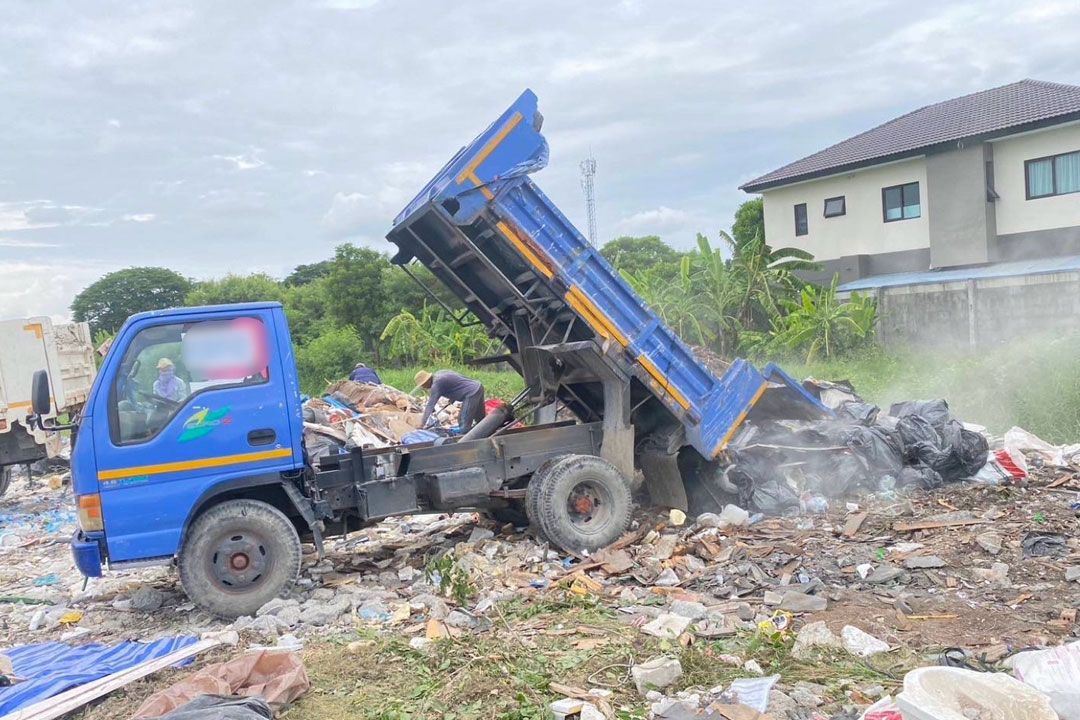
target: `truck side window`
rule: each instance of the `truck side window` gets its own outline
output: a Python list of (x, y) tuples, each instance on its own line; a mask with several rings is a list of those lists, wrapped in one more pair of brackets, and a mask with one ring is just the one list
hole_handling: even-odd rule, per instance
[(112, 390), (110, 401), (110, 424), (112, 439), (118, 444), (134, 444), (154, 438), (193, 397), (212, 390), (269, 382), (268, 343), (265, 328), (261, 320), (249, 317), (151, 326), (138, 332), (124, 351)]

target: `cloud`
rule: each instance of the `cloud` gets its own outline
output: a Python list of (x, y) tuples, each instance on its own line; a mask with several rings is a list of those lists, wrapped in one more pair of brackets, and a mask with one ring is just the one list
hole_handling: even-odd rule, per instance
[(153, 222), (157, 216), (153, 213), (137, 213), (133, 214), (125, 214), (121, 219), (128, 222), (145, 223)]
[(367, 223), (375, 219), (378, 215), (379, 204), (377, 200), (362, 193), (351, 193), (339, 192), (334, 195), (330, 207), (322, 217), (321, 224), (324, 232), (331, 237), (342, 238), (360, 234)]
[(241, 171), (256, 169), (265, 165), (265, 162), (257, 156), (261, 151), (256, 149), (252, 154), (224, 155), (216, 154), (212, 158), (225, 161), (233, 165), (234, 169)]
[(619, 221), (616, 226), (620, 234), (643, 235), (664, 235), (667, 231), (684, 226), (691, 217), (687, 212), (663, 206), (654, 209), (638, 212)]
[(27, 249), (52, 248), (61, 247), (58, 243), (47, 242), (41, 241), (27, 240), (5, 237), (0, 237), (0, 247)]
[(373, 7), (378, 4), (381, 0), (325, 0), (322, 6), (329, 9), (346, 11), (359, 10), (365, 10)]
[(75, 294), (109, 270), (117, 269), (123, 265), (108, 266), (81, 258), (58, 258), (47, 262), (0, 262), (0, 305), (4, 310), (4, 317), (27, 317), (37, 315), (49, 315), (58, 320), (70, 317), (68, 307)]

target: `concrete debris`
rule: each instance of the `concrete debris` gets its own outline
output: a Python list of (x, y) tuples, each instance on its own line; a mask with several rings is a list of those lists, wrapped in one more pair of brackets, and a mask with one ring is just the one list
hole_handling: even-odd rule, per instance
[(843, 642), (828, 627), (824, 621), (817, 621), (807, 624), (799, 631), (792, 649), (792, 654), (795, 658), (804, 660), (812, 657), (814, 652), (822, 650), (834, 650), (844, 648)]
[(867, 657), (890, 650), (890, 646), (886, 643), (854, 626), (848, 625), (841, 630), (842, 645), (848, 652), (859, 657)]
[(631, 676), (637, 691), (644, 696), (649, 690), (666, 688), (680, 678), (683, 674), (683, 669), (678, 658), (667, 655), (652, 658), (643, 663), (631, 666)]
[(684, 633), (690, 625), (691, 619), (686, 617), (669, 613), (664, 613), (645, 625), (641, 627), (642, 632), (657, 637), (667, 639), (673, 639), (678, 637)]
[[(735, 523), (708, 512), (678, 526), (669, 510), (637, 509), (631, 531), (614, 549), (571, 559), (523, 530), (470, 513), (395, 518), (327, 541), (324, 559), (305, 545), (301, 575), (291, 593), (230, 624), (211, 617), (188, 602), (169, 566), (117, 570), (84, 584), (72, 565), (66, 541), (76, 526), (70, 493), (39, 483), (33, 493), (16, 477), (0, 511), (0, 607), (0, 646), (73, 638), (87, 642), (233, 628), (248, 642), (277, 647), (329, 638), (361, 643), (352, 651), (362, 656), (371, 649), (367, 634), (400, 636), (416, 653), (431, 653), (444, 642), (467, 642), (471, 636), (489, 635), (531, 647), (541, 635), (566, 635), (568, 644), (586, 654), (613, 642), (576, 620), (566, 624), (543, 613), (524, 622), (508, 613), (506, 603), (585, 601), (608, 610), (628, 626), (641, 655), (672, 653), (620, 671), (625, 687), (650, 696), (655, 717), (736, 717), (740, 701), (724, 688), (690, 688), (666, 694), (682, 677), (677, 653), (710, 647), (710, 662), (725, 671), (759, 682), (771, 659), (746, 648), (746, 637), (783, 636), (797, 660), (815, 662), (839, 651), (862, 657), (895, 648), (916, 652), (963, 643), (970, 657), (995, 662), (1017, 647), (1053, 646), (1079, 630), (1069, 601), (1080, 578), (1080, 548), (1068, 491), (1080, 490), (1080, 477), (1033, 463), (1027, 485), (1009, 490), (977, 484), (956, 484), (934, 495), (918, 489), (859, 494), (857, 512), (866, 514), (855, 533), (846, 533), (851, 515), (844, 502), (833, 502), (826, 514), (756, 517)], [(773, 719), (808, 720), (815, 714), (856, 718), (858, 710), (886, 693), (872, 681), (819, 689), (783, 680), (767, 694), (768, 712)], [(1022, 540), (1034, 533), (1065, 536), (1066, 555), (1025, 557)], [(445, 580), (428, 562), (448, 555), (453, 572)], [(584, 695), (571, 699), (605, 712), (605, 700)], [(606, 674), (606, 681), (618, 684), (617, 670)]]
[(823, 611), (827, 608), (828, 602), (824, 596), (810, 595), (795, 591), (790, 591), (783, 594), (779, 607), (784, 610), (794, 613), (810, 613)]
[(909, 569), (927, 569), (940, 568), (945, 566), (945, 561), (939, 557), (935, 556), (915, 555), (904, 560), (904, 566)]

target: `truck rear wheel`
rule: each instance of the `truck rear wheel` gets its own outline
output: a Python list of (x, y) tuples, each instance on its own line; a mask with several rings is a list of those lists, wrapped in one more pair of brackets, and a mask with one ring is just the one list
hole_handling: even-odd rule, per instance
[(286, 593), (296, 581), (301, 564), (301, 546), (295, 527), (280, 510), (264, 502), (246, 499), (224, 501), (210, 508), (191, 524), (178, 559), (181, 584), (191, 600), (216, 615), (227, 618), (251, 615), (267, 602)]
[(598, 550), (612, 543), (626, 531), (631, 520), (632, 500), (628, 482), (613, 465), (598, 457), (583, 455), (569, 455), (534, 473), (529, 486), (533, 493), (532, 510), (542, 533), (549, 541), (569, 552), (578, 553)]

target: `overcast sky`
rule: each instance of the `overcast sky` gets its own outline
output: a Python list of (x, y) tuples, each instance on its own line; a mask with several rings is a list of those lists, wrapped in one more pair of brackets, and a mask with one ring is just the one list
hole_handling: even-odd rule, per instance
[(7, 0), (0, 9), (0, 318), (39, 314), (65, 316), (73, 294), (107, 271), (133, 265), (163, 265), (195, 278), (260, 271), (283, 277), (294, 265), (324, 259), (344, 240), (389, 250), (383, 238), (392, 218), (446, 160), (497, 116), (527, 86), (537, 92), (551, 150), (550, 166), (534, 178), (580, 228), (585, 222), (578, 164), (591, 150), (596, 159), (600, 239), (626, 234), (658, 234), (673, 245), (688, 248), (696, 233), (729, 227), (742, 182), (923, 104), (1029, 77), (1080, 85), (1080, 3), (1076, 0), (947, 2), (836, 0), (820, 3), (613, 0), (517, 2), (378, 0), (159, 2)]

